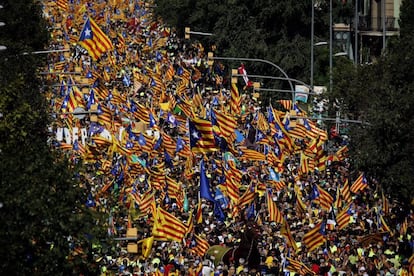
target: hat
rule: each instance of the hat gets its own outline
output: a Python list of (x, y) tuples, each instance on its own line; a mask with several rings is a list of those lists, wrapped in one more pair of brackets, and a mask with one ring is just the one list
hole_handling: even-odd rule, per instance
[(239, 261), (240, 264), (244, 264), (245, 263), (245, 259), (244, 258), (240, 258)]

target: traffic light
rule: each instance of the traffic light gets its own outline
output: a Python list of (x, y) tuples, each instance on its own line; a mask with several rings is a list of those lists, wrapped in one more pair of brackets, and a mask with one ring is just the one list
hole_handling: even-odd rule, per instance
[(190, 39), (190, 31), (191, 33), (190, 27), (185, 27), (185, 39)]
[(90, 108), (90, 122), (96, 122), (94, 123), (98, 122), (98, 114), (97, 116), (98, 111), (97, 108), (98, 110), (98, 105), (96, 104), (92, 104)]
[(207, 62), (208, 66), (212, 66), (214, 62), (213, 57), (214, 57), (214, 53), (212, 52), (208, 52), (207, 58)]
[(231, 74), (232, 74), (231, 81), (232, 84), (236, 84), (238, 80), (237, 76), (234, 76), (238, 74), (238, 70), (236, 69), (232, 69)]
[[(133, 253), (137, 254), (138, 252), (138, 246), (137, 242), (128, 242), (127, 247), (127, 252), (129, 253)], [(126, 237), (129, 238), (135, 238), (139, 235), (138, 234), (137, 228), (128, 228), (127, 230)]]

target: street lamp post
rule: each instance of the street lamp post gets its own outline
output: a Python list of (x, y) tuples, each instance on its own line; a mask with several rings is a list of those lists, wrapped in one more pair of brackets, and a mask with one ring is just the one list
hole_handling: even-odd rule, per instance
[[(311, 49), (311, 68), (310, 85), (310, 89), (313, 93), (314, 87), (314, 47), (319, 46), (326, 45), (329, 43), (325, 41), (321, 41), (321, 42), (314, 43), (312, 42)], [(314, 41), (313, 37), (312, 36), (312, 40), (313, 42)]]
[(329, 91), (332, 92), (333, 88), (333, 75), (332, 77), (333, 71), (332, 73), (333, 65), (333, 24), (332, 5), (332, 0), (330, 0), (329, 17), (330, 18), (329, 21), (330, 21), (329, 26), (329, 41), (330, 39), (329, 46)]
[(359, 1), (357, 0), (355, 0), (355, 13), (354, 24), (355, 38), (354, 36), (355, 42), (354, 41), (355, 47), (355, 54), (354, 63), (357, 65), (359, 63), (358, 52), (358, 30), (359, 20), (358, 11)]
[(310, 84), (311, 90), (313, 93), (314, 81), (314, 0), (312, 0), (311, 2), (312, 7), (311, 8), (311, 62), (310, 79)]

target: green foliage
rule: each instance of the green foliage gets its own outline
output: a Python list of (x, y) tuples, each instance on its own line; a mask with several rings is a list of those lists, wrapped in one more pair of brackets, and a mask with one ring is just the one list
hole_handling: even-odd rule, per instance
[(414, 2), (412, 1), (402, 1), (400, 11), (400, 19), (399, 23), (400, 27), (400, 34), (402, 39), (406, 38), (408, 36), (412, 36), (413, 34), (414, 22), (413, 15), (412, 17), (414, 10)]
[[(38, 55), (24, 55), (23, 52), (44, 49), (48, 41), (46, 25), (40, 16), (40, 6), (27, 1), (10, 1), (3, 4), (4, 8), (0, 14), (0, 19), (8, 24), (0, 29), (0, 44), (7, 46), (7, 50), (0, 52), (0, 114), (0, 221), (0, 255), (3, 259), (0, 268), (1, 275), (50, 275), (97, 274), (92, 257), (91, 244), (102, 237), (101, 230), (96, 228), (95, 222), (100, 219), (93, 211), (85, 207), (86, 198), (79, 175), (79, 168), (70, 168), (65, 156), (52, 152), (47, 142), (49, 118), (46, 100), (40, 89), (42, 83), (38, 76), (39, 66), (44, 66), (44, 59)], [(81, 247), (85, 253), (73, 258), (69, 258), (72, 246)]]
[(337, 92), (335, 96), (341, 99), (343, 112), (353, 119), (362, 120), (369, 123), (364, 125), (352, 125), (351, 133), (352, 139), (352, 155), (356, 169), (365, 171), (379, 180), (385, 190), (393, 195), (393, 197), (407, 203), (413, 200), (412, 191), (414, 187), (413, 179), (414, 175), (414, 148), (411, 140), (414, 130), (413, 110), (414, 102), (412, 95), (414, 88), (414, 72), (412, 62), (414, 55), (411, 50), (414, 45), (414, 40), (412, 36), (408, 35), (403, 36), (406, 21), (408, 25), (412, 24), (412, 19), (404, 17), (408, 14), (412, 14), (413, 10), (406, 10), (410, 5), (411, 1), (405, 1), (402, 6), (401, 15), (402, 15), (401, 26), (402, 34), (401, 39), (388, 44), (389, 48), (386, 54), (379, 59), (377, 63), (369, 65), (362, 65), (354, 70), (347, 70), (336, 83)]
[[(7, 46), (9, 55), (21, 53), (25, 51), (42, 49), (48, 40), (48, 36), (46, 26), (46, 22), (43, 20), (39, 21), (42, 13), (38, 1), (31, 1), (17, 0), (15, 1), (3, 1), (4, 8), (0, 10), (0, 20), (6, 24), (5, 26), (0, 28), (0, 43)], [(32, 22), (36, 22), (36, 24), (29, 24)]]

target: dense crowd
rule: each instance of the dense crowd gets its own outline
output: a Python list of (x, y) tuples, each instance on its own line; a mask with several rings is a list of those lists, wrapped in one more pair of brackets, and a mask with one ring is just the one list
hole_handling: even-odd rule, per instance
[[(354, 172), (347, 156), (348, 141), (339, 136), (332, 139), (325, 130), (310, 120), (306, 120), (308, 112), (290, 100), (280, 100), (265, 109), (248, 81), (240, 78), (237, 85), (231, 83), (226, 66), (219, 62), (209, 63), (206, 52), (218, 49), (205, 49), (200, 43), (179, 38), (175, 31), (153, 16), (152, 1), (72, 1), (44, 2), (44, 14), (51, 27), (51, 49), (64, 50), (50, 55), (49, 79), (58, 84), (48, 96), (57, 121), (52, 125), (54, 145), (65, 150), (73, 162), (82, 162), (86, 169), (82, 179), (90, 194), (86, 205), (107, 215), (108, 236), (118, 240), (115, 248), (105, 249), (98, 244), (95, 259), (104, 275), (303, 275), (408, 275), (409, 268), (413, 272), (413, 214), (395, 201), (389, 200), (376, 180), (361, 172)], [(203, 244), (236, 247), (243, 241), (246, 221), (255, 221), (261, 231), (256, 242), (261, 265), (252, 269), (247, 258), (234, 259), (228, 264), (206, 253), (207, 249)], [(101, 53), (96, 61), (78, 42), (89, 17), (110, 39), (113, 47)], [(154, 221), (160, 208), (171, 214), (185, 225), (188, 231), (180, 240), (157, 238), (149, 243), (145, 242), (154, 235)], [(199, 118), (211, 123), (208, 129), (215, 144), (212, 148), (205, 147), (200, 140), (207, 139), (201, 125), (191, 126)], [(136, 237), (139, 249), (134, 253), (127, 249), (131, 240), (123, 239), (130, 229), (138, 229)], [(304, 237), (316, 227), (322, 228), (314, 239), (323, 239), (314, 246)], [(87, 116), (72, 115), (79, 109), (93, 112)], [(285, 233), (287, 228), (295, 244), (289, 243)], [(345, 218), (345, 222), (338, 223), (338, 217)], [(192, 137), (191, 128), (198, 133)], [(203, 185), (209, 192), (200, 191)], [(295, 119), (294, 115), (300, 115), (303, 119)]]

